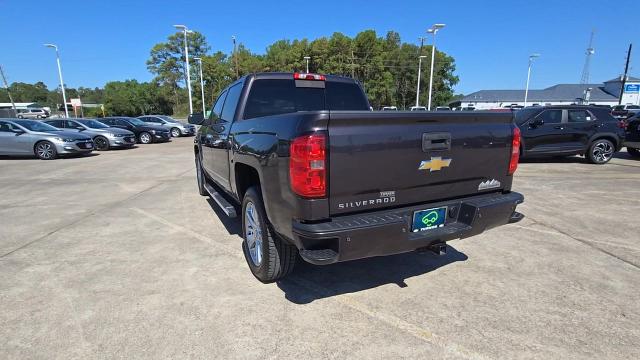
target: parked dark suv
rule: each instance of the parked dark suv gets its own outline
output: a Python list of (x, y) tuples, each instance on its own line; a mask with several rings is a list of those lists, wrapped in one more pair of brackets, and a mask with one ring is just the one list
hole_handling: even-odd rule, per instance
[(606, 108), (591, 106), (554, 106), (525, 108), (515, 112), (515, 122), (519, 126), (522, 135), (521, 154), (522, 158), (542, 156), (561, 156), (584, 155), (589, 162), (596, 164), (606, 164), (622, 146), (625, 134), (620, 122), (612, 116)]
[(105, 118), (101, 118), (99, 121), (110, 126), (129, 130), (135, 134), (139, 142), (143, 144), (170, 141), (171, 136), (169, 129), (157, 125), (146, 123), (139, 119), (127, 117), (109, 117)]

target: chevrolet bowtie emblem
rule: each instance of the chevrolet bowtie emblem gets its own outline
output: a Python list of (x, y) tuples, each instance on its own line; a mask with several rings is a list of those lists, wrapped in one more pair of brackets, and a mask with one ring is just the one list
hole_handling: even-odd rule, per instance
[(427, 161), (421, 161), (419, 168), (419, 170), (429, 170), (430, 172), (437, 171), (441, 170), (442, 168), (447, 167), (449, 166), (452, 160), (450, 159), (442, 159), (442, 157), (431, 157), (431, 160)]

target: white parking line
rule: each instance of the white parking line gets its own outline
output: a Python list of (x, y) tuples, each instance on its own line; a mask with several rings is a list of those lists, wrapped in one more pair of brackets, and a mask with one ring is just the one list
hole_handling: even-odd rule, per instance
[[(336, 302), (351, 309), (366, 315), (380, 322), (409, 334), (410, 335), (421, 340), (437, 346), (442, 349), (448, 354), (469, 359), (486, 359), (486, 357), (468, 350), (456, 344), (451, 343), (444, 338), (427, 329), (408, 322), (396, 316), (388, 314), (375, 310), (363, 303), (358, 301), (352, 296), (346, 294), (334, 295), (327, 289), (302, 278), (291, 276), (287, 280), (307, 290), (321, 295), (326, 299)], [(144, 210), (135, 207), (129, 209), (178, 231), (182, 232), (191, 237), (209, 244), (226, 253), (239, 258), (243, 258), (242, 251), (220, 243), (180, 225), (171, 222), (163, 218)]]

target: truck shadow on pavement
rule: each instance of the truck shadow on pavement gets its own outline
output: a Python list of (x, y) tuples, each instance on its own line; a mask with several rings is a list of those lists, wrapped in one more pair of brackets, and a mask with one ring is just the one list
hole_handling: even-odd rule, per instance
[(414, 252), (390, 256), (365, 259), (324, 266), (314, 266), (299, 259), (294, 272), (286, 278), (276, 283), (284, 293), (286, 299), (296, 304), (307, 304), (319, 299), (326, 298), (348, 293), (352, 293), (374, 288), (388, 284), (395, 284), (400, 288), (408, 287), (404, 280), (409, 278), (425, 274), (452, 263), (460, 261), (466, 261), (468, 257), (447, 244), (447, 254), (440, 256), (428, 252), (422, 253)]

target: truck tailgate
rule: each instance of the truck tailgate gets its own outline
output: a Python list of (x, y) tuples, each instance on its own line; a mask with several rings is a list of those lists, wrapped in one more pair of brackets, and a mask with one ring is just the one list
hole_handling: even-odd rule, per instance
[(374, 209), (424, 203), (502, 190), (510, 190), (512, 177), (507, 174), (511, 154), (512, 114), (483, 112), (447, 113), (331, 112), (328, 129), (329, 137), (329, 205), (331, 214), (341, 214)]

